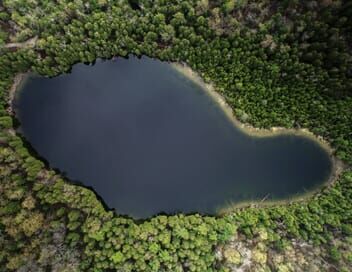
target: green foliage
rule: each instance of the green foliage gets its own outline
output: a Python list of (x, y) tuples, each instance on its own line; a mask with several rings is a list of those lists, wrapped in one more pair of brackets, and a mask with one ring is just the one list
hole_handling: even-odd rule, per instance
[(333, 260), (336, 262), (338, 262), (341, 258), (341, 254), (337, 248), (336, 247), (332, 247), (330, 250), (330, 256), (332, 259)]
[[(346, 260), (350, 262), (350, 256), (341, 254), (342, 248), (334, 245), (335, 237), (345, 238), (351, 235), (352, 209), (352, 172), (348, 168), (334, 184), (306, 202), (263, 208), (250, 207), (232, 212), (223, 217), (192, 215), (157, 216), (141, 222), (119, 216), (105, 210), (92, 191), (69, 183), (30, 154), (20, 138), (14, 135), (12, 118), (6, 113), (8, 93), (16, 73), (31, 70), (47, 76), (54, 76), (69, 71), (75, 62), (93, 62), (97, 59), (131, 54), (146, 55), (164, 60), (185, 62), (195, 70), (208, 82), (212, 82), (241, 120), (257, 127), (281, 126), (290, 128), (303, 127), (327, 139), (336, 150), (336, 155), (347, 164), (352, 163), (352, 106), (350, 65), (351, 15), (352, 6), (345, 2), (323, 7), (301, 1), (164, 1), (138, 1), (138, 7), (132, 8), (127, 1), (31, 1), (26, 2), (5, 0), (2, 5), (7, 12), (0, 11), (1, 28), (15, 26), (11, 31), (11, 40), (21, 41), (36, 35), (39, 39), (33, 48), (11, 50), (1, 49), (0, 64), (0, 200), (0, 242), (4, 249), (0, 253), (0, 269), (21, 271), (47, 269), (52, 264), (57, 264), (56, 271), (227, 271), (215, 259), (215, 249), (232, 238), (257, 241), (263, 240), (274, 249), (285, 251), (292, 239), (301, 239), (328, 249), (329, 258), (337, 266)], [(264, 265), (267, 254), (263, 248), (255, 250), (256, 261)], [(236, 264), (241, 260), (235, 251), (230, 252), (226, 256)], [(29, 268), (25, 265), (35, 263), (35, 268)], [(10, 37), (6, 31), (3, 42)]]
[(12, 128), (13, 125), (12, 118), (7, 116), (3, 116), (5, 117), (0, 117), (0, 127), (5, 128), (5, 129)]
[(122, 262), (123, 262), (124, 258), (122, 253), (119, 251), (115, 253), (109, 258), (114, 262), (112, 263), (118, 264)]
[(223, 8), (225, 13), (230, 13), (235, 8), (236, 4), (236, 0), (226, 0), (225, 2), (224, 0)]

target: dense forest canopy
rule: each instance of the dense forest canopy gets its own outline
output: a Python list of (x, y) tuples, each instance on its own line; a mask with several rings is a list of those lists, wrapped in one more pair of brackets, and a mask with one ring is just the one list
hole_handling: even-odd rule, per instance
[[(41, 1), (5, 0), (0, 3), (0, 257), (0, 271), (234, 271), (244, 265), (253, 271), (350, 271), (352, 267), (352, 133), (352, 5), (351, 1), (325, 0), (318, 1), (228, 0), (221, 1), (199, 0), (176, 1), (156, 0), (73, 0)], [(198, 215), (162, 215), (140, 222), (125, 218), (105, 210), (92, 191), (69, 183), (64, 177), (47, 167), (15, 132), (16, 121), (10, 109), (11, 87), (18, 74), (33, 71), (45, 76), (53, 76), (70, 71), (73, 64), (79, 62), (92, 63), (98, 58), (124, 57), (130, 54), (151, 56), (162, 60), (184, 62), (194, 69), (208, 82), (212, 82), (218, 92), (222, 94), (240, 120), (260, 128), (279, 126), (290, 128), (306, 128), (330, 142), (338, 158), (347, 166), (336, 182), (307, 201), (267, 207), (249, 207), (235, 210), (223, 216), (213, 217)]]

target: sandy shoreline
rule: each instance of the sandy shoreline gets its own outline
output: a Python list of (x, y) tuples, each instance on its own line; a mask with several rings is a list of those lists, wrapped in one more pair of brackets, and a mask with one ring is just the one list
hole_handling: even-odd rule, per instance
[(201, 87), (212, 97), (224, 112), (229, 120), (233, 123), (235, 127), (239, 129), (246, 134), (252, 137), (273, 137), (281, 135), (294, 135), (306, 137), (318, 143), (328, 154), (331, 160), (332, 164), (331, 172), (329, 176), (319, 187), (315, 189), (284, 200), (265, 200), (267, 199), (240, 202), (234, 204), (230, 204), (223, 208), (219, 209), (219, 213), (225, 213), (234, 209), (243, 207), (260, 205), (261, 206), (268, 206), (278, 204), (285, 204), (298, 201), (303, 201), (320, 192), (325, 187), (333, 184), (339, 177), (346, 167), (342, 161), (336, 158), (335, 151), (331, 146), (327, 140), (320, 136), (318, 136), (306, 129), (292, 129), (281, 127), (273, 127), (269, 129), (256, 128), (248, 124), (243, 123), (237, 119), (232, 109), (223, 96), (217, 92), (212, 84), (207, 83), (193, 70), (185, 64), (179, 63), (172, 63), (172, 67), (181, 74)]
[(346, 168), (346, 167), (342, 161), (335, 158), (336, 157), (331, 157), (332, 164), (332, 168), (331, 173), (328, 179), (324, 182), (315, 188), (311, 190), (301, 193), (282, 199), (266, 199), (270, 197), (269, 194), (261, 199), (246, 200), (235, 203), (229, 203), (222, 206), (218, 208), (217, 213), (220, 215), (224, 215), (233, 212), (237, 209), (241, 209), (249, 207), (255, 208), (256, 207), (270, 207), (280, 205), (287, 205), (295, 203), (307, 201), (313, 197), (317, 196), (321, 193), (326, 189), (331, 187), (335, 183)]
[(16, 93), (23, 85), (26, 81), (29, 76), (29, 73), (19, 73), (14, 77), (14, 81), (11, 87), (8, 92), (7, 101), (8, 106), (7, 111), (8, 113), (12, 115), (14, 114), (12, 106), (13, 102), (15, 98)]
[(222, 109), (231, 122), (238, 128), (248, 135), (256, 137), (272, 137), (280, 135), (291, 134), (304, 136), (312, 139), (319, 143), (330, 155), (333, 155), (335, 150), (330, 146), (329, 142), (322, 137), (318, 136), (311, 132), (307, 129), (296, 129), (280, 127), (273, 127), (270, 129), (257, 128), (252, 126), (249, 124), (245, 124), (238, 120), (229, 104), (225, 100), (223, 96), (217, 92), (212, 84), (205, 83), (203, 79), (194, 71), (188, 66), (184, 64), (176, 63), (172, 63), (172, 65), (177, 71), (203, 88), (217, 103)]

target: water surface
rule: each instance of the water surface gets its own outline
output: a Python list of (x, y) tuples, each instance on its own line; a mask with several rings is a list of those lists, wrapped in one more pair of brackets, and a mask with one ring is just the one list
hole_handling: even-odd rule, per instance
[(215, 213), (216, 209), (229, 203), (266, 197), (278, 199), (286, 198), (316, 188), (326, 180), (331, 170), (331, 162), (327, 153), (315, 142), (305, 137), (290, 135), (262, 138), (248, 136), (234, 126), (215, 102), (200, 87), (181, 75), (168, 64), (144, 57), (140, 60), (134, 57), (112, 61), (99, 61), (93, 66), (79, 64), (74, 66), (71, 74), (63, 75), (51, 79), (40, 77), (30, 78), (15, 100), (15, 108), (21, 124), (20, 130), (36, 151), (49, 162), (51, 167), (58, 168), (70, 178), (93, 188), (108, 206), (120, 214), (127, 214), (137, 218), (150, 216), (162, 212), (170, 213), (181, 212)]

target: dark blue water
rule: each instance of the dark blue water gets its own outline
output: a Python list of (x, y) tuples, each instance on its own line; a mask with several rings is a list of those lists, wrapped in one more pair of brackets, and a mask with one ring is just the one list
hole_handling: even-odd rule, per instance
[(214, 101), (199, 87), (175, 71), (169, 64), (144, 57), (140, 60), (134, 58), (100, 62), (92, 66), (80, 64), (74, 66), (71, 74), (50, 79), (40, 77), (30, 78), (16, 99), (15, 106), (21, 125), (21, 131), (37, 152), (49, 162), (52, 167), (60, 169), (70, 178), (92, 187), (110, 208), (115, 208), (118, 214), (126, 214), (136, 217), (145, 217), (162, 212), (192, 212), (215, 213), (216, 209), (232, 202), (262, 198), (268, 195), (272, 198), (286, 198), (315, 188), (326, 180), (331, 170), (331, 162), (327, 153), (315, 142), (307, 138), (290, 135), (265, 138), (250, 137), (234, 127)]

